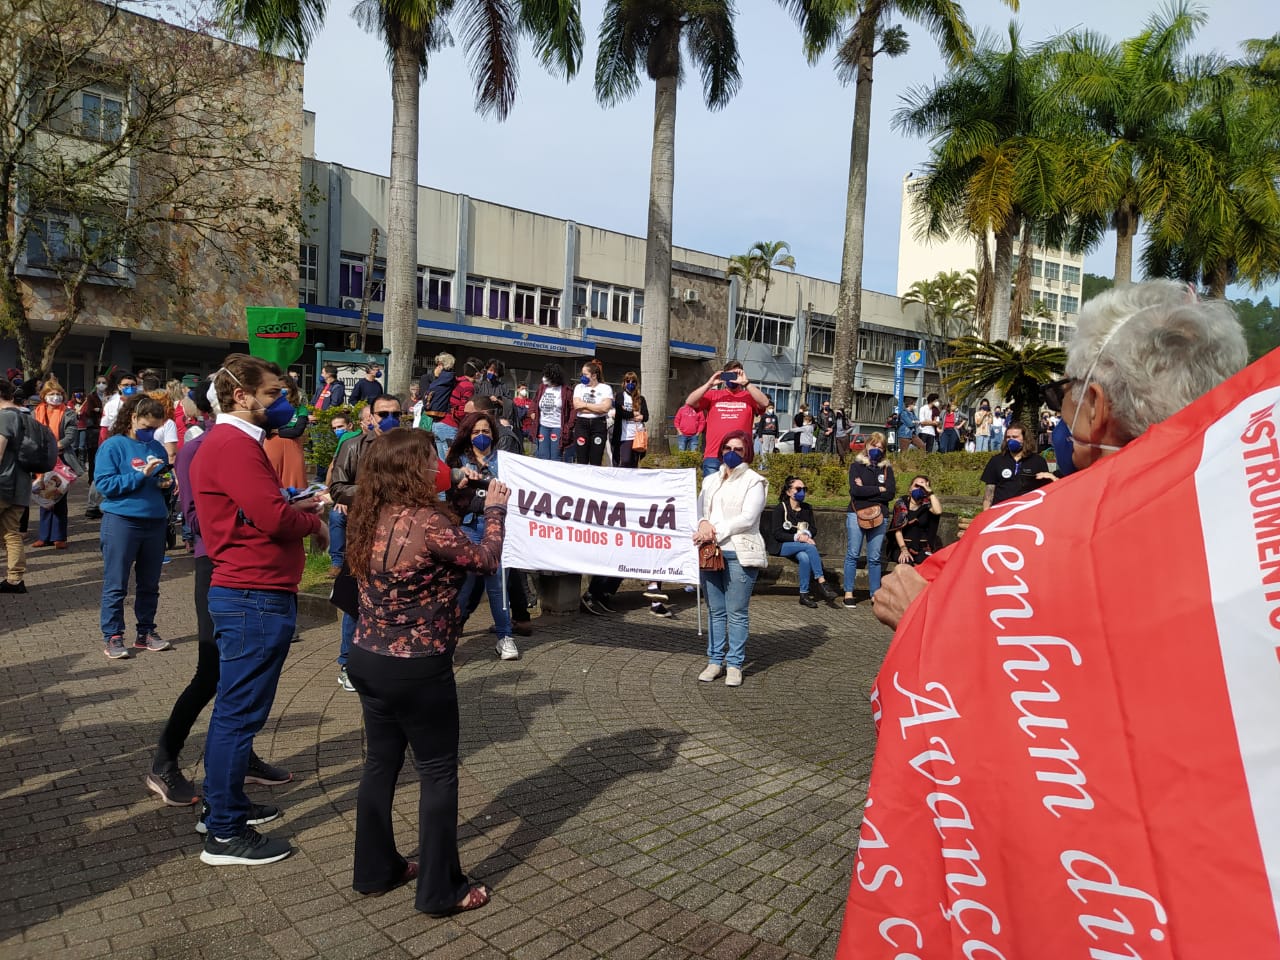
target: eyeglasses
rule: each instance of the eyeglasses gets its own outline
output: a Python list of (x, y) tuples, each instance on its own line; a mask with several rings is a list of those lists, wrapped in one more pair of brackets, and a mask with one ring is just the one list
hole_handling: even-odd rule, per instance
[(491, 431), (487, 428), (482, 429), (473, 430), (471, 435), (473, 436), (482, 435), (491, 436)]
[(745, 454), (745, 447), (741, 446), (726, 446), (724, 449), (727, 451), (731, 451), (735, 452), (739, 454)]
[(1071, 384), (1076, 382), (1076, 378), (1068, 377), (1040, 386), (1040, 395), (1045, 405), (1055, 412), (1061, 412), (1062, 405), (1066, 389)]
[(401, 410), (397, 409), (395, 410), (390, 410), (378, 412), (374, 414), (380, 421), (390, 417), (400, 417), (402, 412)]
[(801, 493), (806, 491), (806, 487), (800, 486), (793, 488), (793, 493)]

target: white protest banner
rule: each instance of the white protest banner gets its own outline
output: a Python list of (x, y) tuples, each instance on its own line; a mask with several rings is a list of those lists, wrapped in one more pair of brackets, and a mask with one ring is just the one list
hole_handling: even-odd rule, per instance
[(696, 482), (693, 470), (628, 469), (584, 466), (499, 453), (497, 472), (502, 482), (511, 487), (502, 560), (504, 566), (517, 569), (568, 572), (696, 584), (699, 576), (697, 552), (691, 538), (696, 525)]

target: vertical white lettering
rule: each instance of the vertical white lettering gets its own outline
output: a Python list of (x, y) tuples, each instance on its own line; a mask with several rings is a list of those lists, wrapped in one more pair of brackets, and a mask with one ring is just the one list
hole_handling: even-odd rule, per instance
[(972, 932), (963, 919), (963, 914), (971, 910), (977, 910), (989, 917), (992, 935), (997, 937), (1002, 929), (996, 913), (984, 904), (970, 899), (959, 899), (948, 905), (939, 904), (944, 919), (956, 922), (964, 933), (969, 936)]
[(1041, 682), (1044, 692), (1016, 691), (1010, 695), (1010, 700), (1023, 716), (1017, 723), (1023, 732), (1034, 740), (1038, 738), (1031, 728), (1036, 727), (1059, 729), (1068, 729), (1068, 724), (1064, 718), (1042, 717), (1029, 711), (1024, 706), (1025, 702), (1058, 703), (1061, 699), (1055, 688), (1047, 682)]
[(875, 892), (892, 876), (894, 887), (901, 887), (904, 881), (901, 872), (891, 864), (883, 864), (876, 868), (870, 880), (863, 880), (864, 869), (869, 865), (865, 862), (865, 855), (871, 851), (881, 849), (888, 849), (889, 845), (866, 812), (875, 802), (868, 798), (861, 826), (856, 871), (858, 882), (867, 892)]
[(1006, 500), (1006, 504), (998, 505), (991, 510), (1002, 511), (996, 520), (981, 530), (980, 535), (985, 536), (1000, 533), (1019, 531), (1032, 533), (1036, 547), (1044, 543), (1044, 534), (1039, 528), (1030, 525), (1014, 524), (1009, 522), (1020, 513), (1038, 506), (1044, 498), (1046, 492), (1042, 489), (1030, 493), (1022, 502), (1013, 503)]
[[(1060, 855), (1060, 862), (1071, 878), (1067, 883), (1068, 888), (1083, 903), (1089, 903), (1086, 893), (1098, 893), (1143, 901), (1151, 906), (1156, 922), (1162, 926), (1167, 925), (1167, 913), (1158, 900), (1141, 889), (1123, 884), (1110, 866), (1098, 858), (1080, 850), (1067, 850)], [(1106, 878), (1101, 880), (1082, 875), (1076, 868), (1081, 863), (1097, 868)], [(1165, 940), (1165, 931), (1156, 927), (1149, 930), (1149, 936), (1157, 942)]]
[(991, 566), (990, 560), (994, 558), (999, 559), (1005, 570), (1019, 572), (1025, 565), (1025, 558), (1020, 550), (1010, 545), (1004, 544), (995, 544), (985, 549), (981, 557), (983, 566), (988, 574), (994, 574), (995, 570)]
[[(898, 917), (891, 917), (882, 921), (878, 927), (878, 931), (883, 940), (896, 948), (900, 948), (902, 945), (889, 936), (889, 931), (902, 926), (909, 927), (915, 936), (915, 949), (923, 949), (923, 936), (920, 930), (912, 921)], [(899, 959), (907, 955), (898, 954)]]
[(1042, 803), (1056, 817), (1062, 817), (1054, 807), (1060, 806), (1084, 810), (1094, 809), (1094, 802), (1090, 794), (1083, 787), (1087, 781), (1083, 771), (1073, 762), (1081, 757), (1070, 743), (1060, 738), (1060, 742), (1065, 749), (1055, 749), (1036, 747), (1029, 748), (1028, 753), (1032, 758), (1056, 760), (1060, 761), (1073, 772), (1069, 774), (1036, 770), (1036, 779), (1043, 783), (1053, 783), (1071, 787), (1075, 789), (1077, 796), (1069, 797), (1054, 795), (1042, 797)]
[[(899, 674), (895, 673), (893, 679), (895, 689), (909, 699), (912, 713), (910, 718), (899, 718), (902, 737), (906, 739), (906, 730), (911, 726), (946, 720), (959, 719), (960, 715), (948, 690), (941, 683), (935, 682), (926, 683), (924, 689), (931, 694), (939, 690), (945, 698), (945, 704), (939, 700), (932, 700), (925, 696), (904, 689), (899, 682)], [(932, 708), (932, 712), (922, 713), (919, 708), (923, 705)]]
[(954, 775), (947, 779), (939, 779), (931, 769), (926, 769), (924, 765), (943, 762), (955, 766), (955, 761), (948, 744), (941, 737), (933, 737), (928, 740), (930, 745), (941, 746), (941, 750), (925, 750), (909, 761), (909, 765), (928, 780), (941, 786), (953, 786), (960, 783), (960, 775)]
[(1033, 616), (1034, 612), (1026, 597), (1029, 592), (1028, 584), (1019, 576), (1014, 575), (1015, 585), (995, 585), (986, 587), (984, 591), (987, 597), (1013, 597), (1019, 603), (1021, 607), (994, 610), (989, 613), (989, 619), (998, 629), (1005, 630), (1004, 617), (1016, 620), (1026, 620)]
[(1050, 665), (1048, 659), (1041, 650), (1042, 647), (1065, 647), (1069, 652), (1072, 665), (1081, 666), (1082, 658), (1077, 648), (1065, 638), (1050, 636), (1002, 636), (997, 638), (998, 646), (1021, 646), (1035, 655), (1036, 660), (1006, 660), (1003, 667), (1005, 673), (1015, 682), (1019, 682), (1018, 671), (1046, 672)]
[[(973, 830), (974, 826), (968, 811), (962, 802), (949, 794), (940, 792), (927, 794), (926, 803), (935, 816), (934, 825), (940, 837), (945, 838), (945, 829), (962, 829)], [(950, 804), (955, 808), (955, 816), (947, 817), (939, 810), (939, 805)]]
[(956, 859), (968, 864), (973, 872), (967, 874), (948, 872), (945, 878), (947, 886), (955, 896), (959, 896), (961, 892), (955, 888), (961, 884), (970, 886), (985, 887), (987, 882), (982, 871), (975, 862), (982, 858), (971, 840), (965, 839), (966, 849), (948, 848), (944, 847), (941, 852), (944, 860)]

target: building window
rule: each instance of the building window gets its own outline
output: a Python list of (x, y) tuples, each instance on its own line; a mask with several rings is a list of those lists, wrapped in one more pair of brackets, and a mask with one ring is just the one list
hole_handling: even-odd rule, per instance
[(574, 285), (573, 317), (594, 320), (610, 320), (617, 323), (638, 324), (642, 322), (643, 312), (643, 292), (632, 288), (585, 280), (577, 280)]
[(560, 292), (545, 289), (540, 290), (538, 313), (538, 325), (554, 327), (559, 326), (560, 300)]
[(587, 314), (588, 290), (588, 284), (581, 282), (575, 282), (573, 289), (573, 318), (586, 318)]
[(467, 281), (464, 310), (465, 314), (471, 316), (485, 316), (485, 302), (486, 284), (483, 278), (469, 277)]
[(1061, 266), (1058, 262), (1050, 261), (1045, 261), (1044, 266), (1044, 279), (1054, 281), (1059, 279)]
[[(788, 386), (776, 384), (760, 383), (756, 384), (774, 405), (776, 414), (784, 414), (789, 412), (789, 405), (791, 394)], [(780, 428), (783, 433), (789, 425), (780, 424)]]
[(124, 112), (123, 100), (100, 91), (82, 91), (81, 96), (81, 135), (85, 138), (114, 143), (121, 138)]
[(514, 296), (514, 306), (512, 314), (512, 319), (518, 322), (534, 324), (537, 318), (537, 292), (534, 288), (517, 287)]
[(1020, 255), (1017, 253), (1012, 253), (1012, 272), (1016, 273), (1018, 269), (1020, 262)]
[(608, 287), (600, 288), (593, 285), (590, 294), (591, 309), (590, 314), (593, 319), (605, 320), (609, 319), (609, 312), (610, 292)]
[(809, 353), (818, 355), (829, 356), (834, 354), (835, 331), (833, 326), (811, 320), (811, 325), (809, 331)]
[(831, 391), (828, 389), (819, 389), (811, 387), (808, 392), (807, 399), (810, 415), (815, 411), (820, 410), (823, 403), (831, 401)]
[(299, 277), (298, 286), (299, 302), (305, 304), (314, 304), (318, 302), (318, 246), (311, 244), (300, 244), (299, 251)]
[(505, 286), (495, 286), (491, 280), (488, 297), (489, 309), (487, 315), (490, 319), (505, 320), (510, 319), (510, 309), (511, 291)]
[(1079, 267), (1070, 265), (1063, 265), (1062, 270), (1062, 278), (1065, 283), (1072, 284), (1079, 284), (1081, 280), (1081, 270)]
[[(430, 270), (419, 266), (417, 301), (419, 309), (425, 306), (430, 310), (447, 311), (451, 310), (451, 298), (452, 276), (442, 271)], [(424, 285), (426, 298), (424, 303)]]
[(1060, 298), (1060, 308), (1063, 313), (1070, 314), (1077, 314), (1079, 310), (1079, 297), (1072, 295), (1063, 294)]
[(637, 292), (632, 295), (632, 323), (636, 325), (642, 324), (643, 320), (644, 297), (643, 293)]
[(1032, 263), (1032, 276), (1036, 278), (1040, 278), (1043, 276), (1044, 266), (1044, 261), (1038, 258), (1033, 258)]
[(631, 308), (631, 294), (629, 290), (621, 290), (615, 289), (612, 296), (612, 308), (611, 317), (615, 322), (628, 323), (632, 321)]
[(1055, 312), (1059, 309), (1059, 299), (1057, 294), (1052, 292), (1045, 292), (1041, 294), (1041, 301), (1048, 310)]
[(789, 348), (792, 344), (792, 336), (794, 325), (794, 319), (740, 309), (737, 313), (735, 336), (737, 340), (763, 344), (776, 348)]
[(25, 258), (28, 267), (58, 268), (64, 265), (87, 263), (94, 274), (120, 275), (124, 270), (123, 254), (119, 243), (113, 239), (115, 234), (103, 226), (106, 215), (90, 214), (79, 216), (59, 211), (51, 211), (27, 219)]
[[(365, 294), (365, 283), (366, 279), (365, 258), (353, 253), (344, 252), (341, 256), (339, 268), (339, 297), (361, 300)], [(371, 301), (382, 302), (385, 298), (385, 261), (375, 260), (373, 273), (369, 286), (369, 297)]]

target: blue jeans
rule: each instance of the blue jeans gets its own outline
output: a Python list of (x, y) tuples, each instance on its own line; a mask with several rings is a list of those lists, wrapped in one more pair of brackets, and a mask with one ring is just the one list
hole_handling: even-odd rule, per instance
[(701, 571), (702, 582), (708, 605), (708, 662), (741, 669), (745, 662), (745, 646), (749, 629), (749, 601), (758, 573), (757, 568), (744, 568), (738, 562), (735, 551), (722, 551), (726, 569), (719, 571)]
[(696, 434), (691, 436), (678, 435), (678, 450), (683, 451), (698, 451), (700, 435)]
[(719, 459), (715, 457), (705, 457), (702, 462), (702, 473), (703, 479), (718, 472), (721, 464)]
[[(500, 567), (497, 571), (484, 577), (484, 585), (497, 634), (500, 638), (511, 636), (512, 632), (510, 610), (503, 600), (504, 570)], [(479, 544), (482, 540), (485, 528), (484, 520), (481, 516), (471, 523), (462, 525), (462, 529), (473, 543)], [(460, 595), (463, 599), (467, 598), (470, 594), (478, 575), (470, 574)]]
[(995, 448), (992, 444), (993, 439), (990, 435), (986, 436), (978, 435), (975, 438), (975, 452), (992, 452)]
[(329, 553), (332, 566), (342, 566), (345, 561), (345, 551), (347, 520), (347, 513), (336, 509), (331, 509), (328, 519), (328, 524), (330, 539)]
[(340, 667), (345, 667), (352, 647), (354, 634), (357, 623), (356, 619), (343, 612), (342, 617), (340, 651), (337, 662)]
[(824, 578), (820, 554), (815, 544), (811, 542), (797, 542), (793, 541), (780, 544), (781, 556), (788, 559), (797, 558), (798, 567), (799, 592), (806, 595), (809, 591), (811, 577)]
[(960, 446), (958, 432), (953, 428), (945, 428), (942, 433), (939, 439), (939, 452), (944, 453), (956, 452)]
[(39, 532), (38, 539), (46, 543), (62, 542), (68, 540), (68, 509), (67, 496), (64, 495), (55, 502), (52, 509), (39, 508)]
[(550, 431), (540, 431), (535, 435), (535, 457), (542, 460), (557, 461), (563, 460), (563, 452), (560, 445), (561, 432), (558, 428)]
[(282, 591), (235, 589), (213, 586), (209, 590), (209, 605), (220, 662), (218, 689), (206, 739), (204, 797), (211, 808), (207, 821), (210, 835), (225, 840), (239, 835), (246, 825), (250, 804), (244, 790), (244, 780), (254, 738), (266, 722), (297, 622), (296, 594)]
[(431, 429), (436, 442), (438, 457), (443, 460), (447, 457), (449, 448), (457, 434), (457, 427), (444, 424), (437, 421)]
[(100, 613), (100, 624), (103, 636), (123, 635), (125, 630), (124, 611), (131, 570), (136, 577), (134, 609), (137, 633), (141, 635), (155, 630), (161, 572), (165, 552), (166, 518), (145, 519), (120, 516), (104, 511), (100, 528), (100, 537), (104, 574)]
[(881, 560), (887, 525), (883, 520), (877, 528), (870, 530), (864, 530), (858, 525), (856, 512), (848, 512), (846, 516), (847, 540), (847, 549), (844, 564), (844, 589), (846, 594), (852, 594), (856, 573), (856, 562), (865, 541), (867, 550), (867, 567), (870, 593), (873, 597), (881, 585)]

